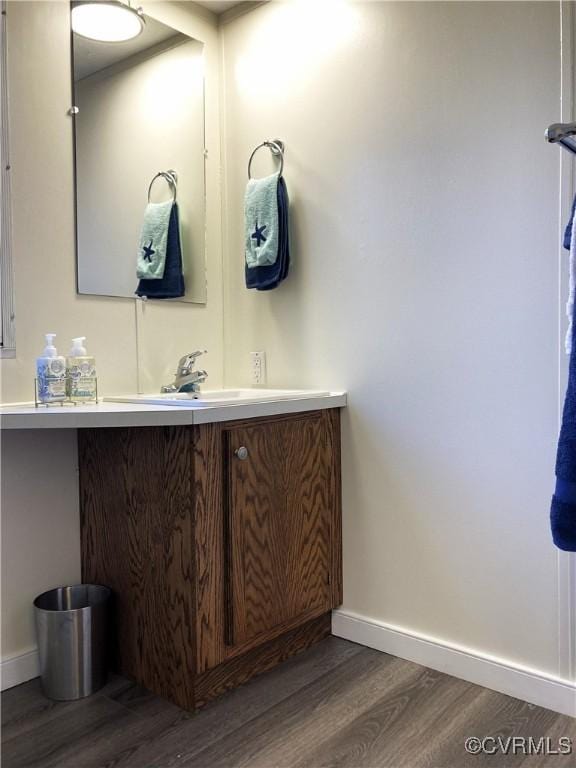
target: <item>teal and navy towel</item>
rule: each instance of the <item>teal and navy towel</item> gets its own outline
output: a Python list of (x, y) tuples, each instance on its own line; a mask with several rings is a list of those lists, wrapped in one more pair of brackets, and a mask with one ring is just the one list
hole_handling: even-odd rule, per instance
[(245, 194), (245, 256), (247, 267), (253, 267), (275, 264), (278, 253), (278, 211), (277, 198), (278, 174), (273, 174), (261, 179), (249, 179)]
[(149, 278), (140, 279), (136, 292), (136, 296), (159, 299), (170, 299), (183, 297), (185, 293), (185, 286), (182, 265), (182, 254), (180, 236), (178, 205), (172, 201), (160, 205), (170, 205), (170, 212), (166, 235), (165, 256), (162, 275), (158, 278)]
[(286, 185), (282, 176), (274, 174), (259, 180), (250, 180), (246, 191), (245, 204), (245, 278), (247, 288), (254, 288), (258, 290), (271, 290), (286, 278), (289, 268), (288, 208), (289, 203)]
[(137, 275), (138, 279), (161, 280), (164, 274), (170, 217), (174, 203), (170, 200), (162, 203), (148, 203), (145, 212), (138, 250)]
[[(572, 341), (569, 368), (569, 374), (556, 460), (556, 485), (551, 506), (551, 524), (553, 539), (557, 547), (565, 551), (576, 552), (576, 339), (575, 335), (576, 317), (572, 318)], [(572, 209), (571, 220), (566, 231), (564, 246), (570, 248), (572, 240), (576, 235), (576, 223), (574, 219), (576, 204), (576, 200)]]

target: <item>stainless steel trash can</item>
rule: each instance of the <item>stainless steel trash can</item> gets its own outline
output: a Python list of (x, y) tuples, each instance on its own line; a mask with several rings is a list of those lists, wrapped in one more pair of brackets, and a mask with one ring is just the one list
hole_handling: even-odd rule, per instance
[(107, 640), (108, 610), (111, 590), (105, 586), (83, 584), (52, 589), (35, 598), (34, 605), (39, 651), (42, 688), (48, 697), (55, 700), (75, 700), (92, 694), (105, 684), (107, 672)]

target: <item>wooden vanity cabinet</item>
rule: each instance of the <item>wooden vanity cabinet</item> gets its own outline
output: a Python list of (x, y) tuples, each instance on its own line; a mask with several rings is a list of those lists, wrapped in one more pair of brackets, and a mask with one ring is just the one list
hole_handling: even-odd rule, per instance
[(341, 551), (340, 420), (338, 408), (297, 414), (188, 426), (81, 429), (79, 433), (82, 557), (82, 581), (105, 584), (114, 590), (114, 668), (190, 711), (330, 634), (330, 611), (342, 602)]

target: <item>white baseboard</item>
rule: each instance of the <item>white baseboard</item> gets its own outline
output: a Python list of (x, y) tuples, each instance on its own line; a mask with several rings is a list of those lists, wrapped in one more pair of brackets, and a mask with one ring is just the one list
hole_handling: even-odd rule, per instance
[(33, 650), (23, 654), (17, 655), (3, 659), (0, 666), (0, 690), (5, 690), (13, 687), (39, 676), (39, 659), (37, 650)]
[(551, 710), (576, 718), (576, 682), (548, 675), (539, 671), (517, 665), (507, 660), (489, 656), (473, 650), (448, 644), (437, 639), (421, 635), (343, 610), (333, 611), (332, 630), (334, 635), (422, 665)]
[[(489, 656), (469, 649), (453, 645), (349, 612), (340, 610), (332, 612), (332, 631), (334, 635), (422, 665), (557, 712), (576, 718), (576, 683), (515, 664), (507, 660)], [(0, 668), (0, 690), (6, 690), (39, 676), (39, 661), (37, 649), (22, 654), (3, 659)]]

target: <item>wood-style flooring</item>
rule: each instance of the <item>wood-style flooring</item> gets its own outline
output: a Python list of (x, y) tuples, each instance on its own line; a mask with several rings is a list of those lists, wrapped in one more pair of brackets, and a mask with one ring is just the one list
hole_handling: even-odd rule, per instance
[[(2, 768), (237, 768), (473, 768), (518, 766), (560, 768), (576, 767), (576, 720), (549, 711), (391, 656), (331, 637), (297, 658), (288, 661), (220, 699), (194, 716), (119, 677), (114, 678), (98, 694), (78, 702), (54, 703), (42, 696), (38, 679), (2, 693)], [(556, 746), (560, 737), (571, 737), (574, 747), (573, 755), (468, 755), (463, 747), (467, 737), (548, 737), (550, 746)]]

